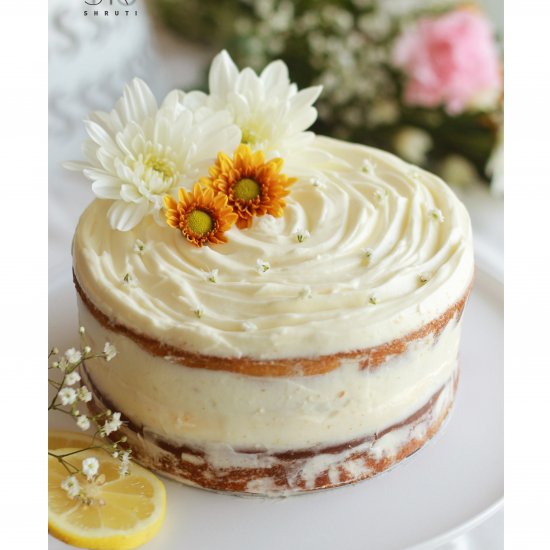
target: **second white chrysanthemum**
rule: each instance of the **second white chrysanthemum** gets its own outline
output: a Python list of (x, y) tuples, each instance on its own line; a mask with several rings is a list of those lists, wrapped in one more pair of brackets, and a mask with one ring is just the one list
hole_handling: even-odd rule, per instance
[(213, 59), (209, 74), (209, 95), (199, 92), (191, 92), (185, 96), (185, 103), (189, 105), (204, 105), (219, 111), (227, 110), (231, 113), (234, 122), (242, 131), (242, 142), (249, 145), (253, 150), (263, 150), (268, 157), (279, 156), (286, 158), (295, 154), (310, 145), (314, 137), (314, 133), (306, 131), (317, 119), (317, 110), (312, 106), (323, 89), (319, 85), (298, 91), (296, 84), (290, 82), (287, 65), (282, 61), (278, 60), (271, 63), (258, 75), (250, 68), (239, 70), (225, 49)]
[(114, 201), (108, 214), (111, 225), (115, 230), (126, 231), (132, 229), (148, 214), (157, 214), (162, 207), (164, 195), (171, 194), (181, 185), (189, 185), (206, 171), (220, 150), (231, 151), (240, 143), (241, 134), (238, 128), (231, 123), (231, 116), (226, 112), (218, 112), (202, 107), (192, 110), (177, 100), (177, 95), (173, 92), (167, 96), (160, 109), (149, 87), (141, 79), (134, 79), (125, 89), (122, 97), (110, 113), (98, 111), (91, 113), (85, 124), (90, 139), (84, 143), (83, 150), (89, 162), (65, 162), (65, 168), (80, 170), (93, 181), (92, 188), (97, 197)]

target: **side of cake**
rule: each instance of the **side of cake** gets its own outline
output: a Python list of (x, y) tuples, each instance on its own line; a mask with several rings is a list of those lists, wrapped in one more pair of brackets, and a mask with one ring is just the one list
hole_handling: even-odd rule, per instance
[[(85, 369), (83, 376), (101, 405), (121, 412), (127, 423), (122, 428), (138, 462), (181, 481), (209, 489), (251, 494), (282, 495), (337, 486), (374, 476), (413, 453), (435, 434), (451, 409), (457, 385), (461, 314), (473, 279), (472, 235), (467, 211), (442, 180), (385, 152), (303, 132), (312, 121), (306, 113), (288, 140), (294, 150), (251, 143), (253, 133), (239, 117), (243, 113), (229, 109), (228, 127), (220, 111), (214, 117), (223, 127), (215, 144), (218, 154), (188, 171), (187, 191), (176, 202), (177, 184), (161, 190), (158, 196), (169, 195), (164, 210), (155, 200), (145, 205), (122, 184), (116, 187), (103, 171), (93, 184), (104, 193), (82, 214), (73, 243), (74, 273), (81, 322), (93, 343), (112, 342), (119, 352), (107, 369)], [(298, 95), (307, 114), (318, 90), (296, 92), (278, 65), (257, 76), (267, 91), (272, 86), (290, 105)], [(193, 116), (201, 122), (212, 115), (203, 111), (220, 99), (178, 93), (167, 97), (165, 107), (178, 116), (199, 101)], [(214, 62), (212, 82), (223, 77), (251, 103), (246, 93), (254, 81), (248, 69), (239, 74), (223, 55)], [(203, 233), (186, 231), (184, 225), (197, 210), (213, 220)], [(225, 170), (232, 188), (211, 208), (212, 192), (195, 190), (196, 181), (219, 193)], [(140, 204), (125, 218), (111, 219), (123, 194)], [(234, 150), (246, 134), (249, 150), (263, 152), (247, 166)], [(156, 162), (153, 177), (172, 177), (169, 164)], [(255, 199), (256, 210), (241, 208), (243, 201)], [(232, 204), (235, 215), (215, 216)], [(221, 232), (223, 219), (236, 224)], [(125, 132), (122, 116), (116, 132)], [(237, 144), (231, 124), (238, 125)], [(121, 228), (130, 216), (136, 222)], [(118, 177), (126, 176), (118, 165)]]

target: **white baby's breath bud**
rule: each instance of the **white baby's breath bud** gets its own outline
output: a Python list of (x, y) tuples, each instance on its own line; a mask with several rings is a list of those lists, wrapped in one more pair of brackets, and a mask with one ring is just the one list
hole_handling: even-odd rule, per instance
[(325, 187), (325, 185), (322, 179), (318, 177), (311, 177), (309, 180), (313, 187), (320, 189)]
[(210, 271), (206, 272), (206, 280), (212, 283), (217, 283), (217, 279), (219, 272), (219, 270), (217, 269), (213, 269)]
[(55, 361), (52, 363), (52, 367), (55, 368), (59, 368), (60, 366), (60, 365), (59, 361)]
[(107, 435), (118, 430), (122, 425), (121, 416), (121, 412), (114, 412), (108, 421), (106, 421), (102, 429), (103, 433)]
[(112, 456), (114, 458), (118, 458), (119, 454), (119, 451), (113, 451)]
[(374, 195), (376, 199), (378, 202), (382, 202), (386, 197), (386, 193), (384, 190), (380, 189), (376, 189), (374, 193)]
[(367, 247), (362, 249), (363, 257), (364, 261), (367, 263), (370, 261), (374, 252), (372, 248)]
[(312, 297), (312, 290), (310, 286), (306, 285), (305, 287), (301, 289), (299, 293), (299, 297), (302, 299), (311, 299)]
[(122, 285), (130, 287), (128, 288), (133, 288), (137, 287), (137, 282), (135, 278), (129, 273), (126, 273), (123, 278), (122, 281)]
[(71, 405), (76, 402), (77, 397), (77, 393), (74, 388), (65, 387), (60, 390), (58, 395), (61, 401), (62, 405), (66, 406), (67, 405)]
[(78, 481), (75, 476), (70, 476), (66, 478), (61, 482), (61, 488), (66, 491), (69, 498), (73, 499), (80, 494), (80, 486)]
[(90, 426), (90, 422), (87, 416), (83, 415), (81, 415), (77, 417), (76, 423), (79, 428), (84, 431), (88, 430)]
[(378, 297), (374, 294), (372, 294), (369, 299), (369, 302), (374, 305), (376, 305), (378, 302)]
[(67, 386), (71, 386), (78, 382), (81, 378), (77, 371), (73, 371), (65, 376), (64, 383)]
[(86, 386), (81, 386), (78, 390), (78, 399), (83, 402), (88, 402), (92, 400), (92, 395), (91, 393)]
[(109, 342), (106, 342), (103, 349), (103, 354), (104, 352), (106, 361), (111, 361), (117, 354), (117, 350), (115, 346)]
[(65, 356), (68, 362), (73, 365), (78, 363), (82, 360), (82, 355), (80, 351), (79, 351), (74, 348), (70, 348), (65, 352)]
[(193, 312), (197, 318), (201, 319), (204, 315), (204, 310), (201, 306), (197, 306), (193, 311)]
[(79, 328), (79, 332), (81, 335), (85, 333), (85, 328), (84, 326), (80, 326)]
[(87, 457), (82, 462), (82, 470), (83, 474), (87, 477), (88, 481), (92, 481), (97, 474), (99, 469), (99, 460), (95, 457)]
[(86, 355), (90, 354), (92, 350), (90, 346), (85, 346), (83, 350)]
[(69, 363), (65, 357), (62, 357), (58, 363), (57, 364), (57, 368), (58, 368), (63, 371), (67, 370), (69, 367)]
[(253, 331), (257, 329), (257, 325), (250, 321), (245, 321), (242, 323), (242, 327), (246, 332), (250, 332)]
[(55, 355), (59, 354), (59, 349), (57, 347), (53, 347), (51, 351), (52, 354)]
[(424, 272), (419, 275), (419, 282), (422, 284), (424, 284), (428, 282), (432, 277), (432, 273), (428, 272)]
[(303, 242), (310, 237), (310, 232), (306, 229), (297, 229), (294, 233), (296, 239), (298, 243), (302, 243)]
[(142, 255), (145, 249), (145, 245), (144, 242), (139, 239), (138, 238), (135, 242), (134, 247), (134, 251), (139, 254)]
[(414, 180), (416, 181), (421, 179), (421, 173), (414, 165), (409, 172), (409, 177)]
[(428, 211), (428, 215), (433, 219), (441, 223), (445, 220), (444, 216), (441, 210), (436, 208), (435, 208)]
[(362, 172), (366, 174), (371, 174), (374, 172), (375, 166), (373, 162), (369, 159), (363, 159), (361, 169)]
[(262, 259), (257, 259), (256, 266), (256, 270), (259, 274), (263, 274), (265, 273), (271, 268), (270, 263)]
[(121, 455), (121, 463), (119, 467), (119, 475), (122, 476), (128, 475), (129, 471), (130, 457), (130, 451), (124, 451)]

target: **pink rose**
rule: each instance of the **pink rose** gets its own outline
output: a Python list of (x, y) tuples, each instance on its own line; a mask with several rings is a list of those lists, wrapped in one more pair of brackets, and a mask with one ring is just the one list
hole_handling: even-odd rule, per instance
[(407, 104), (431, 108), (443, 105), (450, 114), (458, 114), (467, 106), (475, 103), (476, 99), (499, 94), (501, 87), (501, 76), (499, 59), (488, 20), (480, 13), (469, 10), (457, 10), (436, 18), (425, 18), (418, 21), (415, 27), (408, 30), (397, 41), (394, 52), (394, 63), (404, 71), (407, 77), (404, 100)]

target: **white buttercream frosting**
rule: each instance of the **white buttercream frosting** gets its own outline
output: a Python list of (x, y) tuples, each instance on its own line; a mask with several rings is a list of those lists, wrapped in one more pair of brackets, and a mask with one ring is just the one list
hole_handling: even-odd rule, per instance
[[(291, 188), (283, 218), (257, 217), (249, 230), (230, 229), (227, 244), (195, 248), (177, 230), (159, 225), (149, 216), (130, 232), (120, 232), (110, 228), (106, 215), (112, 201), (95, 200), (82, 215), (74, 240), (74, 266), (77, 279), (92, 302), (111, 319), (132, 329), (188, 351), (217, 356), (267, 359), (316, 356), (367, 348), (399, 338), (440, 316), (465, 294), (473, 275), (472, 239), (469, 218), (463, 206), (442, 180), (379, 150), (317, 136), (315, 145), (327, 159), (307, 176), (301, 176)], [(270, 265), (268, 271), (258, 270), (258, 259)], [(300, 243), (297, 234), (308, 235)]]
[(297, 377), (257, 377), (227, 372), (185, 367), (145, 352), (130, 338), (101, 326), (79, 299), (80, 322), (86, 327), (92, 348), (100, 348), (104, 341), (112, 342), (119, 352), (107, 365), (90, 366), (89, 375), (101, 395), (136, 424), (176, 445), (189, 445), (209, 450), (210, 462), (224, 460), (228, 449), (253, 449), (286, 450), (342, 443), (373, 434), (399, 423), (417, 412), (453, 377), (457, 364), (460, 324), (452, 320), (436, 339), (433, 333), (410, 344), (406, 352), (389, 358), (383, 365), (373, 369), (361, 369), (358, 359), (347, 359), (336, 369), (326, 374)]

